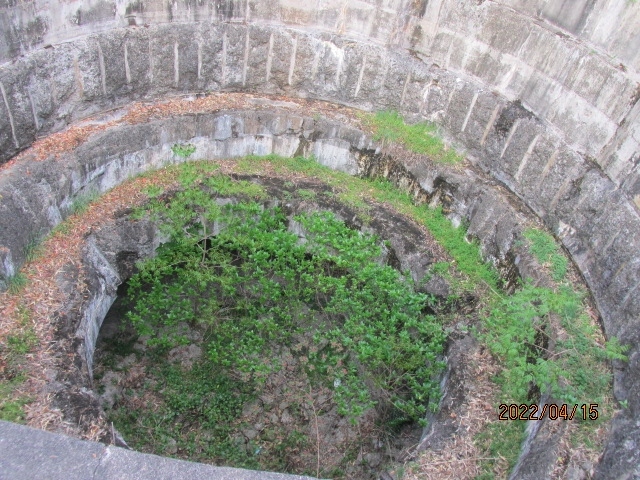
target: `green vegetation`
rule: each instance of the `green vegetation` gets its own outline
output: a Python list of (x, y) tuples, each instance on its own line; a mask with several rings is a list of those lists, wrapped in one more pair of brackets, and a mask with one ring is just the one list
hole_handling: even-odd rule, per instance
[(194, 145), (188, 143), (184, 144), (180, 144), (176, 143), (171, 148), (172, 152), (177, 156), (185, 159), (195, 152), (196, 148)]
[[(163, 221), (162, 227), (173, 239), (160, 248), (157, 256), (141, 265), (141, 271), (130, 280), (130, 289), (137, 303), (130, 317), (139, 333), (153, 336), (151, 343), (168, 349), (186, 340), (180, 336), (180, 324), (184, 322), (204, 328), (211, 339), (208, 348), (209, 360), (220, 369), (232, 368), (248, 382), (259, 384), (272, 372), (282, 368), (278, 358), (280, 348), (289, 346), (303, 357), (304, 373), (333, 386), (340, 413), (354, 421), (375, 403), (369, 385), (388, 392), (391, 404), (409, 421), (419, 421), (424, 417), (427, 401), (438, 397), (437, 381), (433, 380), (442, 366), (436, 357), (441, 353), (443, 334), (435, 319), (421, 315), (427, 297), (412, 292), (410, 283), (391, 268), (378, 265), (374, 260), (381, 254), (375, 238), (350, 230), (330, 213), (317, 213), (295, 217), (308, 233), (307, 242), (299, 245), (297, 236), (287, 231), (286, 219), (279, 209), (265, 210), (258, 204), (250, 202), (220, 207), (211, 195), (222, 180), (215, 176), (204, 181), (201, 188), (189, 188), (177, 193), (169, 204), (150, 202), (150, 213)], [(215, 232), (216, 225), (224, 225), (223, 231)], [(312, 333), (312, 338), (300, 339), (305, 333)], [(253, 193), (253, 186), (245, 184), (245, 189)]]
[(36, 259), (43, 254), (43, 249), (41, 248), (41, 244), (38, 234), (30, 239), (27, 243), (24, 248), (24, 254), (26, 262), (30, 262)]
[[(503, 368), (495, 380), (501, 387), (500, 401), (507, 404), (530, 404), (538, 400), (542, 392), (549, 393), (554, 399), (571, 405), (597, 403), (601, 409), (607, 404), (612, 380), (608, 361), (612, 359), (626, 360), (624, 349), (615, 337), (602, 345), (598, 330), (585, 311), (583, 293), (566, 280), (568, 261), (550, 234), (534, 228), (524, 231), (530, 253), (544, 266), (548, 268), (557, 285), (552, 288), (535, 286), (527, 279), (518, 291), (509, 296), (501, 295), (493, 296), (483, 325), (478, 335), (500, 361)], [(488, 454), (488, 458), (500, 457), (508, 471), (515, 465), (520, 450), (512, 447), (521, 443), (526, 422), (521, 419), (489, 425), (487, 430), (478, 436), (477, 441)], [(589, 448), (601, 421), (611, 413), (600, 411), (599, 422), (581, 420), (574, 441)], [(492, 478), (498, 463), (492, 459), (483, 462), (484, 474), (477, 478)], [(548, 350), (551, 342), (555, 343), (553, 351)]]
[(406, 124), (398, 112), (392, 111), (381, 111), (373, 115), (369, 115), (364, 118), (365, 123), (374, 131), (374, 139), (398, 143), (414, 152), (430, 156), (434, 161), (453, 164), (461, 162), (463, 157), (445, 145), (437, 134), (437, 127), (433, 124), (422, 122), (410, 125)]
[(476, 445), (485, 453), (487, 460), (482, 461), (482, 473), (474, 478), (476, 480), (492, 480), (501, 474), (508, 474), (513, 468), (520, 454), (522, 443), (525, 438), (525, 431), (526, 422), (518, 420), (489, 423), (485, 429), (475, 437)]
[(69, 215), (81, 215), (86, 211), (90, 204), (99, 198), (100, 194), (98, 191), (92, 190), (87, 192), (77, 195), (73, 201), (69, 209)]
[[(307, 435), (266, 426), (252, 444), (238, 443), (237, 429), (242, 428), (242, 411), (280, 375), (291, 375), (312, 391), (328, 391), (338, 412), (356, 425), (372, 407), (393, 427), (410, 422), (423, 422), (428, 407), (438, 405), (438, 376), (442, 369), (443, 328), (434, 317), (422, 314), (431, 298), (414, 292), (412, 280), (391, 268), (375, 263), (381, 252), (378, 238), (349, 229), (330, 212), (303, 213), (293, 218), (305, 228), (305, 242), (289, 231), (287, 218), (279, 208), (266, 209), (254, 200), (267, 198), (263, 188), (254, 183), (218, 175), (206, 164), (181, 164), (177, 177), (183, 189), (165, 197), (158, 188), (147, 189), (151, 201), (136, 214), (153, 217), (170, 240), (158, 249), (156, 257), (139, 264), (140, 272), (129, 280), (129, 293), (133, 306), (129, 314), (133, 326), (151, 349), (153, 369), (144, 376), (154, 381), (128, 392), (129, 399), (116, 406), (111, 419), (136, 447), (159, 453), (176, 452), (197, 459), (253, 468), (288, 470), (287, 455), (308, 445)], [(190, 342), (187, 331), (200, 331), (206, 357), (187, 371), (167, 361), (167, 353)], [(288, 401), (293, 416), (299, 418), (307, 397)], [(222, 205), (215, 198), (233, 195), (243, 201)], [(296, 192), (303, 199), (313, 199), (315, 191), (301, 189)], [(126, 353), (131, 345), (130, 341), (116, 347)], [(309, 168), (306, 160), (297, 160), (298, 167)], [(340, 467), (324, 474), (340, 475)]]
[(17, 294), (27, 285), (28, 281), (28, 277), (22, 272), (18, 272), (12, 276), (7, 279), (7, 283), (8, 291), (13, 294)]
[(537, 259), (542, 264), (549, 265), (551, 269), (554, 280), (559, 281), (563, 280), (567, 271), (568, 261), (565, 255), (563, 255), (554, 239), (550, 234), (538, 229), (530, 228), (524, 232), (524, 236), (529, 240), (529, 250)]
[[(615, 338), (603, 347), (597, 343), (596, 330), (582, 311), (582, 296), (565, 283), (555, 289), (536, 287), (527, 282), (522, 289), (510, 296), (501, 298), (495, 301), (485, 323), (485, 333), (480, 335), (495, 355), (503, 362), (504, 368), (499, 378), (505, 401), (516, 403), (525, 403), (536, 398), (531, 395), (533, 387), (550, 392), (553, 397), (568, 403), (603, 403), (603, 396), (609, 387), (611, 379), (605, 360), (614, 359), (624, 359), (623, 350)], [(546, 349), (550, 335), (557, 335), (554, 353)], [(558, 335), (561, 330), (565, 335)]]
[[(430, 299), (413, 292), (408, 278), (372, 262), (379, 254), (379, 240), (353, 231), (327, 213), (297, 216), (309, 236), (304, 244), (287, 231), (283, 213), (277, 209), (266, 210), (253, 201), (268, 198), (262, 186), (217, 174), (215, 163), (190, 162), (174, 167), (182, 190), (169, 197), (160, 186), (147, 187), (149, 204), (135, 213), (155, 217), (172, 240), (159, 249), (157, 257), (146, 262), (131, 284), (137, 302), (131, 318), (139, 333), (151, 336), (150, 343), (159, 359), (171, 348), (188, 342), (181, 325), (185, 322), (205, 332), (207, 360), (180, 374), (168, 362), (157, 360), (157, 373), (164, 383), (146, 386), (166, 400), (162, 407), (149, 408), (149, 415), (123, 407), (115, 413), (132, 427), (119, 426), (128, 437), (161, 444), (181, 437), (179, 449), (200, 452), (193, 458), (226, 458), (240, 466), (257, 468), (256, 457), (228, 442), (228, 429), (236, 427), (237, 413), (273, 373), (285, 368), (282, 346), (295, 353), (297, 373), (311, 382), (331, 389), (342, 413), (354, 421), (367, 409), (385, 400), (397, 423), (422, 419), (429, 404), (437, 404), (437, 376), (444, 333), (439, 321), (421, 312)], [(238, 174), (262, 173), (267, 163), (279, 174), (300, 174), (323, 181), (329, 190), (323, 192), (352, 207), (364, 223), (369, 222), (372, 202), (386, 203), (426, 227), (454, 260), (433, 265), (429, 274), (449, 275), (455, 270), (460, 289), (474, 290), (483, 298), (481, 319), (475, 333), (504, 366), (495, 381), (501, 386), (500, 402), (531, 403), (544, 391), (567, 403), (604, 403), (612, 379), (608, 359), (624, 359), (624, 350), (614, 338), (605, 344), (585, 310), (584, 292), (576, 291), (567, 277), (568, 261), (550, 234), (531, 228), (524, 233), (527, 247), (556, 281), (553, 287), (535, 286), (527, 279), (513, 295), (502, 294), (496, 270), (481, 259), (477, 242), (468, 239), (464, 227), (454, 228), (441, 209), (414, 204), (413, 198), (383, 179), (366, 180), (330, 170), (309, 158), (247, 157), (238, 161)], [(492, 423), (476, 440), (488, 458), (501, 457), (512, 467), (520, 450), (524, 421)], [(410, 145), (408, 138), (426, 136), (428, 127), (398, 126), (398, 114), (380, 114), (380, 137)], [(23, 399), (5, 395), (21, 378), (18, 368), (10, 381), (0, 384), (0, 417), (20, 419)], [(35, 347), (29, 331), (9, 336), (1, 354), (17, 360)], [(597, 421), (580, 424), (579, 441), (588, 446)], [(241, 204), (220, 206), (214, 196), (243, 197)], [(11, 292), (18, 291), (27, 281), (21, 272), (10, 280)], [(291, 193), (310, 201), (319, 193), (299, 188)], [(73, 205), (72, 211), (82, 212), (94, 197), (90, 196)], [(173, 153), (186, 158), (194, 151), (177, 144)], [(193, 425), (203, 425), (210, 430), (204, 437), (194, 433)], [(496, 462), (486, 461), (485, 470), (489, 476)], [(302, 441), (293, 437), (291, 448), (298, 448)], [(221, 417), (230, 420), (225, 426), (218, 421)], [(220, 404), (212, 392), (219, 392)]]
[(28, 397), (23, 396), (15, 397), (15, 390), (24, 382), (24, 377), (17, 376), (10, 380), (0, 382), (0, 420), (10, 421), (16, 423), (24, 423), (25, 420), (23, 406), (29, 402)]
[(19, 323), (14, 331), (6, 337), (6, 343), (0, 343), (0, 387), (0, 419), (18, 423), (25, 423), (23, 406), (31, 400), (25, 395), (16, 392), (26, 379), (24, 372), (24, 364), (27, 360), (26, 356), (35, 350), (38, 345), (38, 341), (25, 308), (19, 308)]
[[(238, 379), (233, 379), (220, 370), (213, 362), (199, 362), (187, 371), (166, 361), (166, 357), (155, 352), (153, 365), (146, 377), (151, 378), (157, 383), (149, 383), (128, 392), (128, 400), (125, 404), (117, 406), (111, 414), (111, 418), (132, 445), (138, 449), (162, 454), (182, 452), (192, 459), (219, 462), (247, 468), (261, 468), (255, 457), (237, 444), (231, 436), (235, 427), (234, 421), (240, 416), (244, 403), (254, 395), (249, 386)], [(152, 402), (149, 390), (163, 400)], [(270, 465), (276, 469), (282, 465)], [(175, 450), (170, 450), (173, 443)]]

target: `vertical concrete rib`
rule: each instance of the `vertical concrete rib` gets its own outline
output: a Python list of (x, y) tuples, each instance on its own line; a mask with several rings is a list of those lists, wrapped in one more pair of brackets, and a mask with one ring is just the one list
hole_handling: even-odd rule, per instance
[(150, 82), (152, 85), (153, 81), (153, 58), (151, 46), (151, 37), (149, 37), (148, 48), (149, 68), (149, 74)]
[(366, 56), (363, 56), (362, 64), (359, 72), (359, 76), (357, 82), (355, 90), (354, 97), (355, 98), (357, 97), (360, 90), (364, 72), (366, 64)]
[(19, 144), (17, 139), (16, 134), (13, 116), (10, 109), (5, 89), (2, 83), (0, 81), (0, 91), (2, 95), (7, 112), (12, 134), (12, 138), (14, 142), (16, 148), (19, 148)]
[(294, 37), (293, 40), (292, 53), (291, 53), (289, 70), (288, 77), (288, 85), (292, 85), (294, 72), (295, 68), (297, 49), (297, 45), (298, 41), (297, 37)]
[(125, 41), (124, 48), (124, 56), (125, 72), (126, 82), (127, 84), (131, 83), (131, 75), (129, 63), (128, 58), (128, 46), (126, 42)]
[(521, 119), (517, 119), (512, 126), (504, 146), (501, 152), (500, 158), (503, 158), (506, 151), (521, 121)]
[(618, 309), (618, 311), (619, 311), (626, 307), (626, 306), (630, 299), (635, 297), (636, 292), (640, 289), (640, 281), (638, 281), (634, 286), (628, 290), (628, 292), (622, 300)]
[(469, 107), (468, 111), (461, 128), (461, 132), (464, 132), (468, 123), (468, 121), (471, 115), (479, 94), (477, 91), (474, 95)]
[(496, 120), (501, 108), (501, 105), (496, 105), (487, 123), (482, 137), (480, 141), (480, 146), (484, 146), (487, 138)]
[(242, 81), (242, 85), (245, 86), (246, 84), (248, 65), (250, 42), (249, 26), (248, 28), (247, 26), (245, 40), (244, 58), (243, 62)]
[(79, 61), (76, 53), (73, 60), (74, 78), (76, 86), (78, 93), (78, 97), (82, 99), (84, 96), (84, 85), (81, 70), (80, 72)]
[(270, 35), (269, 42), (269, 46), (267, 55), (266, 70), (266, 82), (269, 82), (271, 74), (272, 63), (273, 53), (274, 38), (273, 33), (273, 31)]
[(178, 86), (179, 82), (179, 46), (178, 42), (174, 42), (174, 83), (176, 87)]
[(549, 210), (554, 211), (559, 201), (561, 196), (567, 191), (570, 185), (574, 180), (572, 176), (568, 175), (567, 177), (559, 188), (549, 204)]
[(343, 64), (344, 60), (344, 50), (340, 49), (338, 51), (338, 61), (336, 69), (336, 72), (335, 83), (337, 87), (340, 87), (340, 76), (342, 73)]
[[(313, 61), (312, 63), (311, 74), (311, 82), (313, 83), (315, 79), (318, 72), (319, 65), (320, 59), (320, 53), (319, 48), (316, 48)], [(327, 47), (323, 45), (323, 49)]]
[(528, 161), (532, 154), (539, 139), (540, 135), (538, 133), (534, 138), (530, 144), (522, 159), (515, 176), (516, 181), (519, 181), (522, 173), (527, 164)]
[(222, 80), (222, 86), (226, 85), (227, 81), (227, 50), (228, 38), (226, 30), (223, 34), (222, 45), (222, 59), (221, 66), (222, 70), (221, 74)]
[(555, 149), (555, 150), (549, 158), (541, 174), (539, 183), (538, 184), (538, 188), (541, 186), (544, 181), (550, 170), (556, 162), (560, 152), (558, 148)]
[(106, 95), (106, 78), (104, 58), (103, 52), (99, 43), (98, 44), (98, 55), (99, 67), (101, 79), (101, 83), (103, 94)]
[(36, 131), (40, 129), (40, 127), (37, 113), (35, 103), (33, 100), (32, 95), (29, 88), (26, 89), (31, 109), (34, 121), (34, 126), (35, 124)]
[(197, 79), (201, 79), (202, 63), (202, 43), (198, 41), (197, 46)]

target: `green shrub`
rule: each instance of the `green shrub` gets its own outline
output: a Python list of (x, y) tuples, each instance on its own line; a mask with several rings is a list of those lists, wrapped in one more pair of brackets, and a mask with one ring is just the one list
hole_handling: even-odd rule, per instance
[(365, 116), (365, 122), (374, 130), (374, 139), (399, 143), (414, 152), (430, 156), (433, 160), (443, 163), (459, 163), (464, 158), (452, 149), (446, 146), (437, 134), (437, 127), (433, 124), (422, 122), (410, 125), (406, 124), (398, 112), (392, 111), (381, 111), (373, 115)]
[(195, 152), (196, 148), (195, 146), (189, 143), (184, 144), (180, 144), (176, 143), (171, 148), (172, 152), (177, 156), (183, 158), (187, 158)]
[(561, 281), (566, 276), (568, 261), (566, 257), (562, 252), (551, 235), (539, 229), (531, 228), (524, 232), (524, 236), (529, 240), (529, 249), (541, 264), (546, 264), (550, 266), (553, 278), (557, 281)]
[[(414, 292), (410, 281), (391, 268), (374, 262), (381, 253), (376, 238), (351, 230), (329, 213), (304, 214), (296, 217), (308, 233), (306, 244), (299, 244), (297, 235), (288, 231), (285, 217), (279, 209), (264, 210), (259, 204), (248, 202), (220, 207), (204, 188), (192, 187), (178, 193), (167, 205), (151, 201), (150, 212), (163, 220), (163, 229), (173, 239), (158, 250), (158, 255), (141, 265), (140, 272), (129, 281), (135, 305), (130, 317), (140, 334), (154, 336), (150, 343), (169, 348), (184, 341), (180, 328), (183, 321), (207, 330), (209, 360), (220, 369), (233, 369), (257, 386), (272, 372), (282, 367), (278, 360), (281, 347), (288, 346), (302, 358), (303, 374), (333, 388), (340, 412), (353, 420), (376, 403), (371, 387), (388, 391), (390, 407), (401, 411), (407, 420), (418, 421), (423, 418), (429, 401), (438, 401), (437, 373), (443, 368), (438, 356), (442, 353), (443, 331), (434, 318), (421, 315), (428, 297)], [(214, 221), (225, 227), (216, 235), (211, 234)], [(298, 338), (310, 334), (306, 344)]]

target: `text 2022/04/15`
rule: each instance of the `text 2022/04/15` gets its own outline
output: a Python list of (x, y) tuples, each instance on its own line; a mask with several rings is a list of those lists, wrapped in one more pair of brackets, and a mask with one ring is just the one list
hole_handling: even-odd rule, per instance
[(499, 420), (542, 420), (546, 416), (552, 420), (573, 420), (576, 414), (584, 420), (596, 420), (599, 414), (597, 408), (599, 404), (584, 404), (580, 405), (576, 404), (572, 406), (565, 404), (560, 405), (556, 404), (545, 404), (541, 405), (533, 404), (499, 404)]

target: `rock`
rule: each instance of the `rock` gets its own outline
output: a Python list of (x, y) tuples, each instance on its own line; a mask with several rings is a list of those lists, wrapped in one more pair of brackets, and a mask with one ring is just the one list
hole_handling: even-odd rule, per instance
[(249, 427), (241, 430), (242, 434), (249, 440), (253, 440), (254, 439), (258, 436), (259, 432), (259, 431), (253, 428)]
[(169, 352), (168, 357), (171, 362), (178, 363), (184, 368), (191, 368), (194, 362), (198, 360), (202, 355), (202, 350), (200, 346), (193, 344), (188, 345), (183, 345), (176, 347)]
[(290, 424), (294, 422), (294, 419), (288, 411), (289, 410), (284, 410), (281, 415), (280, 420), (284, 425)]
[(170, 455), (174, 455), (177, 453), (178, 449), (176, 440), (172, 438), (168, 438), (166, 441), (166, 445), (164, 450), (166, 454)]
[(100, 400), (103, 407), (108, 409), (113, 407), (114, 403), (122, 396), (122, 388), (121, 384), (124, 378), (124, 372), (107, 371), (100, 381), (100, 384), (104, 387), (104, 391), (100, 396)]

